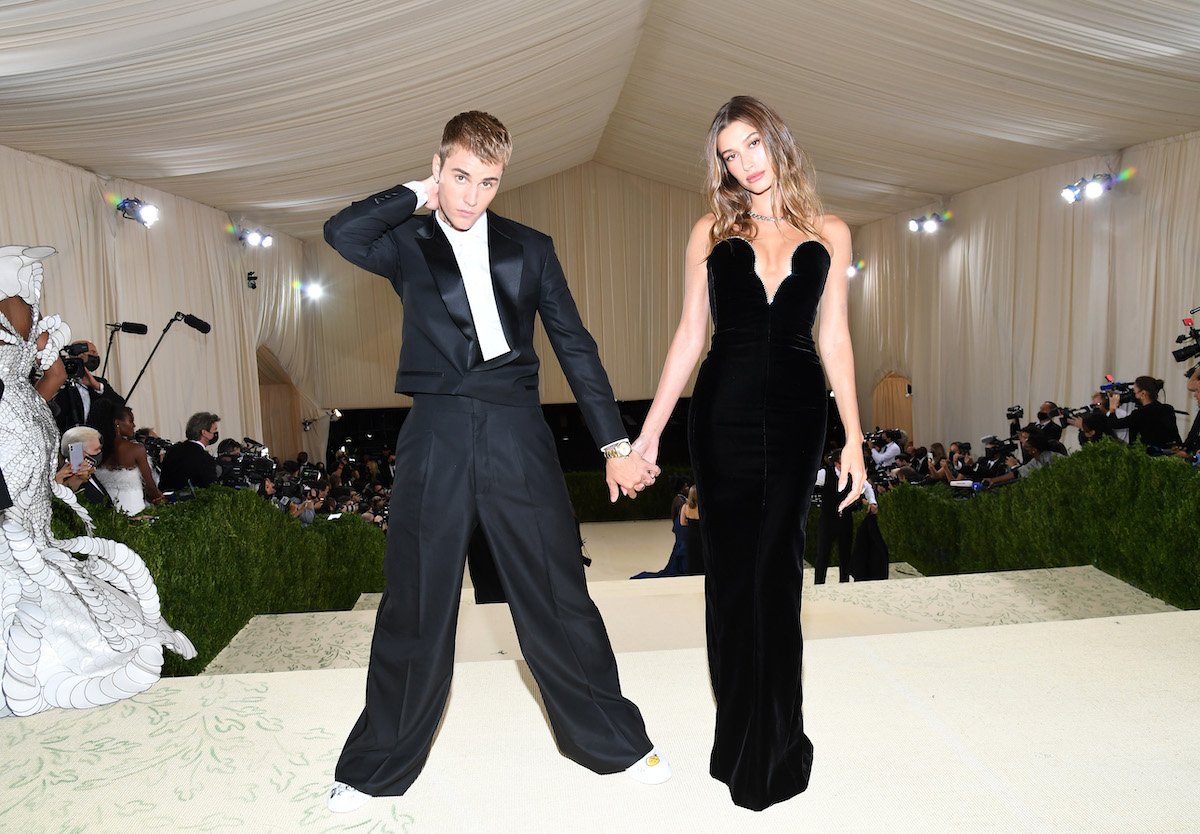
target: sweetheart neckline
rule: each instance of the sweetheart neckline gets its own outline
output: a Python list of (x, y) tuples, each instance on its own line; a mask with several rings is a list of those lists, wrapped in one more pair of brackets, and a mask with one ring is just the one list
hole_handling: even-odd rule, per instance
[(772, 306), (775, 299), (785, 283), (795, 275), (794, 260), (801, 247), (809, 243), (816, 243), (829, 255), (828, 250), (820, 240), (816, 238), (807, 239), (796, 244), (789, 258), (789, 264), (793, 265), (788, 273), (777, 284), (773, 293), (768, 293), (766, 283), (758, 269), (758, 253), (750, 240), (739, 235), (733, 235), (728, 239), (735, 239), (743, 241), (750, 249), (754, 260), (753, 273), (759, 284), (768, 307)]

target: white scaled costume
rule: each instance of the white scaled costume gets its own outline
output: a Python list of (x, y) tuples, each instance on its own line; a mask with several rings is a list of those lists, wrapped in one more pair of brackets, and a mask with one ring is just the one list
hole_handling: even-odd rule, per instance
[[(5, 385), (0, 400), (0, 469), (13, 503), (0, 516), (0, 717), (30, 715), (53, 707), (86, 708), (130, 697), (149, 688), (160, 677), (164, 645), (188, 659), (196, 655), (191, 642), (164, 622), (154, 581), (139, 555), (121, 543), (92, 536), (92, 521), (70, 490), (53, 481), (57, 463), (57, 430), (49, 407), (28, 381), (32, 368), (48, 369), (70, 338), (69, 328), (54, 315), (38, 321), (42, 273), (40, 259), (55, 253), (51, 247), (0, 246), (0, 298), (19, 297), (31, 306), (35, 323), (30, 334), (21, 334), (0, 314), (0, 377)], [(64, 541), (54, 539), (50, 529), (52, 493), (66, 502), (85, 523), (88, 535)], [(36, 343), (43, 332), (49, 335), (45, 348), (39, 352)]]

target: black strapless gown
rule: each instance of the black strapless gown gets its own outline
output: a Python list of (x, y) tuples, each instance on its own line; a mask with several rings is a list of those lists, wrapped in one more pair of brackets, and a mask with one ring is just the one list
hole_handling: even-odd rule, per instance
[(770, 301), (758, 275), (753, 247), (741, 237), (718, 242), (708, 258), (709, 297), (714, 326), (711, 348), (699, 371), (689, 413), (689, 439), (705, 545), (707, 647), (717, 710), (710, 774), (728, 785), (735, 804), (758, 811), (804, 791), (809, 781), (813, 748), (803, 729), (801, 677), (802, 646), (800, 615), (805, 525), (816, 473), (823, 452), (827, 408), (825, 379), (811, 333), (830, 263), (829, 251), (817, 241), (804, 241), (793, 251), (792, 270)]

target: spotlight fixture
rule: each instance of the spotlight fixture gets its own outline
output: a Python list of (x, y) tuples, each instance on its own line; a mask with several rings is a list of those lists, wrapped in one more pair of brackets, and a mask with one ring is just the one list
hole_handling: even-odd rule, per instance
[(315, 424), (315, 420), (307, 419), (302, 421), (302, 428), (304, 432), (310, 432)]
[(1060, 192), (1061, 197), (1068, 203), (1072, 203), (1077, 202), (1082, 199), (1083, 191), (1087, 184), (1086, 178), (1082, 178), (1076, 182), (1066, 186)]
[(309, 299), (318, 300), (323, 296), (323, 287), (318, 284), (306, 284), (303, 289), (305, 294)]
[(237, 236), (242, 243), (250, 247), (255, 248), (259, 247), (266, 248), (270, 248), (273, 244), (273, 237), (269, 234), (264, 234), (261, 230), (255, 229), (237, 228)]
[(1125, 181), (1132, 177), (1135, 170), (1131, 167), (1123, 170), (1115, 176), (1107, 172), (1096, 174), (1090, 178), (1081, 178), (1076, 182), (1066, 186), (1061, 190), (1060, 194), (1067, 203), (1073, 203), (1080, 202), (1083, 198), (1096, 199), (1100, 197), (1117, 183)]
[(948, 211), (944, 212), (935, 212), (930, 215), (924, 215), (918, 218), (909, 219), (908, 227), (911, 232), (915, 232), (922, 231), (928, 234), (934, 233), (947, 221), (951, 218), (952, 213)]
[(343, 415), (340, 409), (334, 408), (329, 411), (329, 417), (331, 422), (335, 422), (340, 419)]
[(1101, 196), (1111, 188), (1113, 179), (1110, 174), (1105, 173), (1095, 175), (1090, 182), (1088, 182), (1084, 188), (1084, 196), (1090, 199), (1095, 199)]
[(135, 220), (148, 228), (158, 221), (160, 214), (157, 207), (138, 198), (121, 198), (116, 204), (116, 208), (126, 219)]
[(252, 290), (257, 288), (258, 277), (254, 271), (247, 271), (246, 278), (248, 288)]

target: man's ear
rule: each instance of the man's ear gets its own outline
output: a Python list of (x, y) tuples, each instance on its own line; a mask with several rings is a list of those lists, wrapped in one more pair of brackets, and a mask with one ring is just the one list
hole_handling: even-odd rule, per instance
[(442, 161), (439, 153), (435, 153), (433, 156), (431, 166), (432, 172), (435, 182), (439, 180), (442, 166)]

